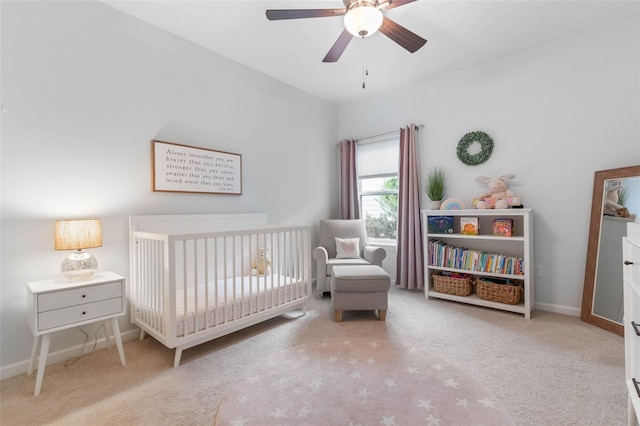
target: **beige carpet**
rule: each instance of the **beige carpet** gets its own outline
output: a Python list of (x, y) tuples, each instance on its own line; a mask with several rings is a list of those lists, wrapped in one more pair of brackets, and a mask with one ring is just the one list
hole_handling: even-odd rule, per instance
[(99, 350), (70, 363), (60, 363), (46, 367), (41, 396), (33, 397), (35, 376), (20, 375), (0, 382), (0, 425), (212, 425), (216, 411), (226, 392), (256, 364), (279, 352), (295, 346), (325, 339), (358, 338), (384, 340), (410, 346), (444, 360), (482, 383), (497, 399), (519, 425), (626, 425), (626, 391), (624, 383), (623, 339), (571, 317), (536, 311), (530, 321), (519, 315), (437, 300), (425, 301), (422, 293), (391, 288), (387, 322), (376, 321), (373, 312), (345, 312), (343, 323), (334, 323), (329, 297), (312, 299), (306, 316), (295, 319), (279, 317), (254, 327), (184, 351), (180, 368), (172, 369), (173, 353), (151, 338), (126, 342), (127, 367), (120, 366), (116, 350)]
[(383, 340), (350, 338), (324, 340), (303, 344), (281, 351), (250, 367), (244, 378), (228, 389), (215, 417), (215, 425), (271, 426), (282, 425), (304, 425), (315, 426), (338, 425), (384, 425), (388, 426), (409, 425), (514, 425), (513, 420), (497, 398), (484, 386), (461, 370), (446, 362), (414, 347)]

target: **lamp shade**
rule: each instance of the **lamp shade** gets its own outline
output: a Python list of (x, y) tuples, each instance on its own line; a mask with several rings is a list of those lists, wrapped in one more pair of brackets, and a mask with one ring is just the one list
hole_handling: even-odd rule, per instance
[(83, 219), (81, 220), (57, 220), (55, 226), (55, 250), (81, 250), (81, 249), (98, 247), (102, 246), (102, 240), (100, 219)]
[(382, 24), (383, 20), (383, 15), (381, 11), (373, 6), (363, 6), (355, 7), (348, 11), (344, 18), (344, 24), (346, 28), (352, 35), (360, 37), (366, 37), (376, 32)]

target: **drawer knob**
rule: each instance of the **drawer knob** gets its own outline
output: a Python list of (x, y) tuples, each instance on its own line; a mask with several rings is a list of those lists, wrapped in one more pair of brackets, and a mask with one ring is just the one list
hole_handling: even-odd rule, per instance
[(83, 310), (82, 315), (85, 315), (86, 313), (86, 311), (84, 311)]
[(86, 298), (86, 295), (84, 294), (83, 293), (82, 298)]
[(624, 263), (624, 265), (632, 265), (635, 264), (631, 261), (625, 260)]

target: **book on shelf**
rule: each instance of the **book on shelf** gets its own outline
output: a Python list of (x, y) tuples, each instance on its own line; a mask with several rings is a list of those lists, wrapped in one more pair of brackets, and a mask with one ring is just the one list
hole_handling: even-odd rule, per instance
[(460, 217), (460, 232), (465, 235), (479, 235), (479, 221), (478, 217)]
[(441, 234), (449, 234), (453, 233), (454, 229), (454, 216), (428, 216), (428, 233)]
[(500, 236), (511, 237), (513, 234), (513, 219), (509, 218), (494, 218), (492, 223), (492, 227), (493, 235)]

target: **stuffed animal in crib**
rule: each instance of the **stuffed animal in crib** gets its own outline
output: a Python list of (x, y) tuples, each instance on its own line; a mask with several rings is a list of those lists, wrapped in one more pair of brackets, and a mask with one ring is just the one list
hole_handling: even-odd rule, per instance
[(473, 200), (472, 205), (479, 209), (505, 209), (512, 205), (521, 205), (521, 199), (514, 194), (508, 187), (506, 181), (515, 178), (515, 175), (511, 174), (507, 174), (496, 178), (492, 178), (481, 176), (475, 178), (475, 181), (481, 183), (488, 183), (489, 190), (490, 191)]
[(253, 276), (258, 275), (266, 275), (271, 274), (271, 261), (268, 249), (260, 248), (258, 252), (257, 258), (253, 260), (252, 265), (251, 273)]

